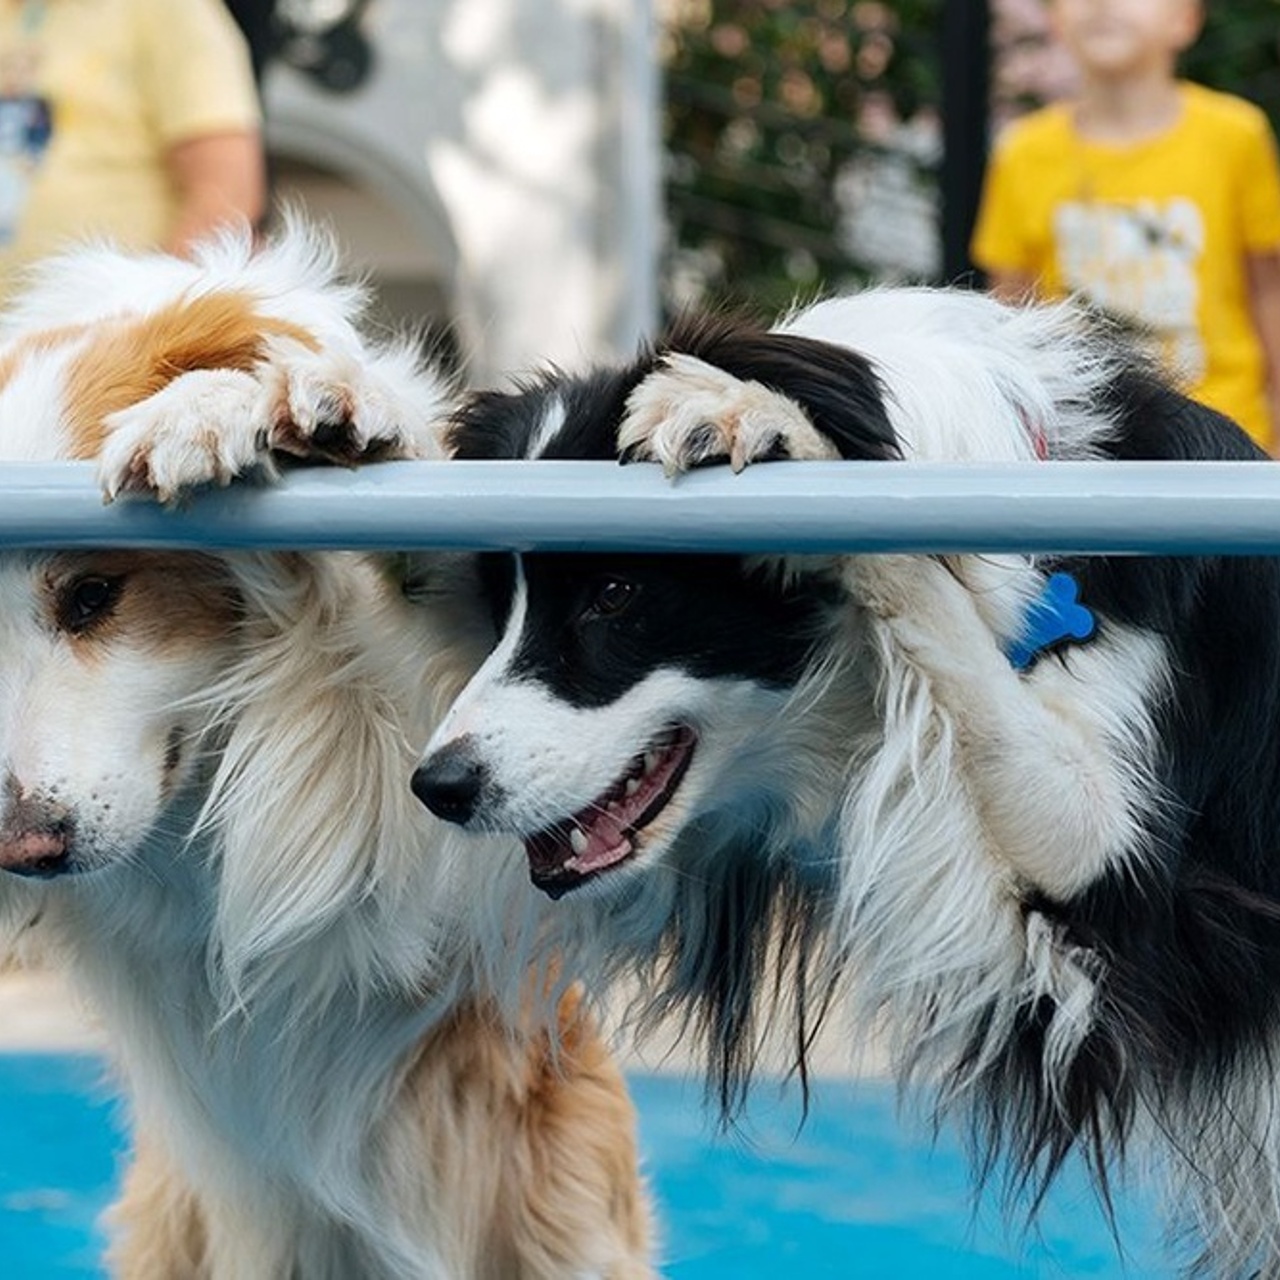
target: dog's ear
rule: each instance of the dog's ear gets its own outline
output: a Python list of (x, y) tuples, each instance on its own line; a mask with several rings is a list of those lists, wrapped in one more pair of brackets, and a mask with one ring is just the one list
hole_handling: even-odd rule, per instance
[[(438, 860), (422, 857), (425, 817), (406, 783), (416, 759), (385, 674), (393, 655), (376, 652), (368, 637), (378, 629), (377, 610), (404, 606), (374, 563), (288, 553), (237, 558), (234, 565), (244, 604), (242, 658), (217, 691), (215, 713), (225, 726), (218, 768), (201, 824), (215, 836), (219, 862), (215, 971), (232, 1008), (287, 985), (295, 1008), (331, 995), (336, 984), (375, 986), (409, 980), (430, 965), (436, 942), (430, 918)], [(324, 932), (324, 951), (298, 945)]]
[(799, 404), (816, 429), (834, 445), (842, 458), (858, 460), (896, 460), (902, 453), (886, 407), (884, 388), (869, 358), (848, 348), (792, 334), (771, 331), (729, 315), (704, 315), (678, 320), (658, 346), (658, 355), (681, 353), (691, 355), (742, 380), (758, 383)]
[(445, 439), (446, 450), (450, 457), (466, 460), (513, 460), (525, 457), (533, 430), (540, 417), (539, 407), (534, 402), (539, 394), (533, 387), (513, 392), (489, 390), (472, 392), (464, 397), (448, 423)]
[(545, 459), (613, 461), (616, 457), (616, 433), (632, 389), (656, 367), (656, 355), (648, 350), (633, 361), (618, 367), (603, 366), (573, 377), (551, 368), (518, 384), (514, 392), (481, 391), (465, 398), (454, 414), (447, 433), (447, 449), (457, 459)]

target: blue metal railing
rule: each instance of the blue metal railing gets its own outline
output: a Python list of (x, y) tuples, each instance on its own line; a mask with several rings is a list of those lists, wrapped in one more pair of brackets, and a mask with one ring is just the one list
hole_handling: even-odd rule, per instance
[(103, 506), (90, 464), (6, 464), (0, 467), (0, 548), (108, 545), (183, 548), (481, 548), (666, 551), (983, 551), (1185, 553), (1280, 553), (1280, 467), (1254, 463), (1077, 463), (986, 465), (807, 463), (762, 465), (735, 477), (722, 467), (698, 471), (670, 482), (656, 466), (561, 462), (387, 463), (352, 472), (308, 468), (290, 473), (277, 487), (240, 486), (199, 495), (174, 512), (134, 498)]

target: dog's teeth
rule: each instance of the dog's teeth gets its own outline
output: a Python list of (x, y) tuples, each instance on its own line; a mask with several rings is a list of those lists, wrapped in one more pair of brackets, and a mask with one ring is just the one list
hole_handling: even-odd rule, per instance
[(589, 842), (587, 836), (580, 827), (574, 826), (570, 833), (569, 839), (570, 845), (575, 854), (580, 855), (584, 854), (587, 850)]
[(644, 764), (645, 772), (652, 772), (658, 765), (661, 759), (661, 755), (657, 750), (645, 751), (644, 760)]
[(625, 794), (629, 797), (635, 795), (639, 789), (640, 783), (639, 778), (631, 777), (626, 780), (625, 787)]

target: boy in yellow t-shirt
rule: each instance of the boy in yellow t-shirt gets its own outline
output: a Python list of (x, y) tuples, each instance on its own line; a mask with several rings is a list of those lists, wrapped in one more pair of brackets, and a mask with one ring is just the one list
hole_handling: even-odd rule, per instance
[(1280, 167), (1269, 122), (1252, 104), (1176, 79), (1176, 58), (1198, 35), (1203, 12), (1198, 0), (1048, 0), (1053, 29), (1081, 68), (1081, 91), (1075, 101), (1043, 108), (1010, 127), (998, 143), (988, 173), (971, 253), (998, 295), (1009, 298), (1074, 294), (1152, 334), (1164, 363), (1190, 394), (1236, 419), (1264, 449), (1275, 449), (1280, 418)]

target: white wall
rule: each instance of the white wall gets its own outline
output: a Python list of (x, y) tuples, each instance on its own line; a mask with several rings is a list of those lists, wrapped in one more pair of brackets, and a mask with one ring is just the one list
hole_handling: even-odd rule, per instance
[[(649, 0), (374, 0), (362, 19), (362, 31), (373, 43), (377, 65), (367, 81), (351, 94), (332, 94), (292, 67), (275, 65), (267, 77), (268, 139), (273, 151), (336, 172), (390, 212), (400, 228), (394, 239), (403, 270), (404, 234), (422, 250), (417, 269), (435, 269), (451, 301), (474, 381), (486, 384), (549, 360), (568, 367), (630, 351), (640, 334), (651, 332), (656, 310), (656, 248), (659, 222), (657, 83)], [(330, 201), (341, 234), (375, 267), (381, 240), (391, 252), (391, 233), (343, 223), (374, 217), (341, 198)]]

